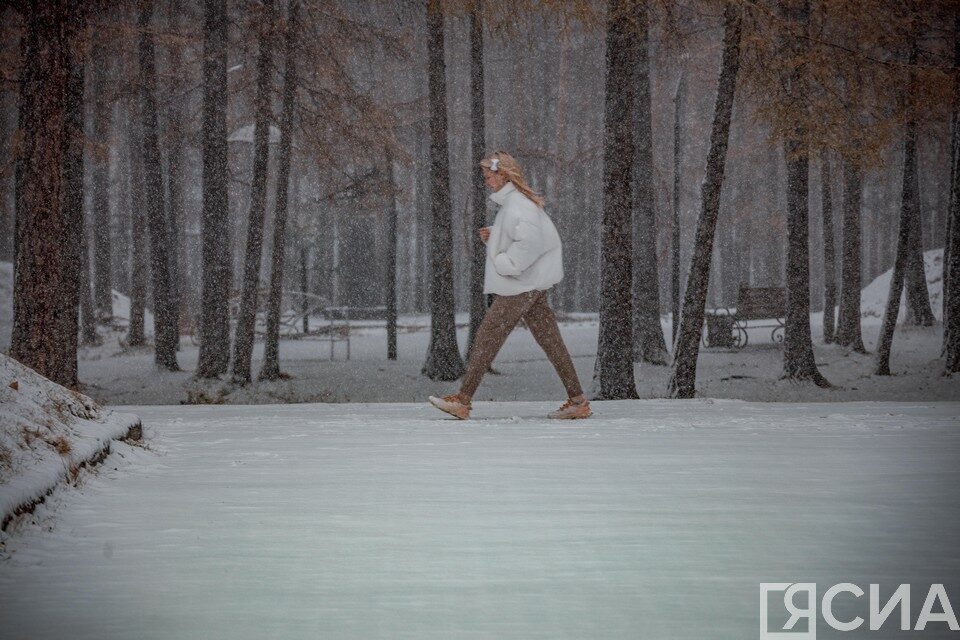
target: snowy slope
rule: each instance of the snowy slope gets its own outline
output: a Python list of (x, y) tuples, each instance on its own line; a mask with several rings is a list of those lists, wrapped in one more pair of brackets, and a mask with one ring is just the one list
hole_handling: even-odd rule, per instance
[[(861, 316), (865, 318), (873, 318), (882, 319), (885, 311), (892, 274), (892, 268), (877, 277), (866, 287), (862, 290), (861, 299)], [(936, 249), (924, 252), (925, 271), (932, 310), (937, 320), (942, 320), (942, 295), (943, 249)], [(906, 291), (901, 295), (901, 303), (898, 320), (902, 322), (906, 316)]]
[[(960, 504), (955, 497), (960, 475), (960, 403), (890, 403), (801, 404), (658, 400), (595, 403), (595, 419), (566, 425), (542, 418), (554, 403), (476, 403), (474, 420), (458, 423), (424, 404), (136, 407), (150, 433), (151, 451), (123, 445), (80, 488), (66, 487), (36, 514), (40, 522), (8, 538), (0, 570), (0, 637), (84, 640), (251, 639), (572, 639), (745, 640), (758, 638), (759, 582), (817, 582), (821, 591), (838, 582), (880, 583), (885, 600), (899, 583), (913, 584), (914, 619), (930, 583), (945, 583), (956, 609), (960, 593)], [(900, 619), (895, 610), (882, 632), (832, 634), (822, 624), (820, 638), (944, 638), (944, 623), (930, 624), (925, 633), (895, 634)], [(833, 609), (840, 621), (869, 616), (867, 600), (840, 594)]]
[(103, 409), (87, 396), (65, 389), (5, 355), (0, 354), (0, 521), (5, 520), (15, 509), (40, 497), (73, 472), (75, 468), (100, 452), (114, 439), (126, 436), (131, 427), (140, 424), (137, 416)]

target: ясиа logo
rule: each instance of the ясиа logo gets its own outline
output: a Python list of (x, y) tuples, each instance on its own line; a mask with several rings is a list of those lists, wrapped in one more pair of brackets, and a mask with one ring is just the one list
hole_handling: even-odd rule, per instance
[[(830, 586), (818, 601), (816, 583), (760, 583), (760, 640), (815, 640), (818, 618), (834, 629), (840, 631), (880, 631), (895, 609), (899, 610), (899, 628), (903, 631), (925, 631), (930, 626), (931, 630), (960, 631), (959, 624), (943, 584), (932, 584), (926, 591), (924, 602), (915, 621), (911, 621), (911, 585), (900, 584), (886, 600), (881, 599), (879, 584), (870, 584), (868, 597), (864, 603), (865, 590), (853, 583), (843, 583)], [(857, 603), (862, 602), (863, 614), (844, 620), (838, 619), (834, 612), (834, 602), (841, 594)], [(896, 621), (890, 621), (886, 629), (892, 629)], [(782, 592), (782, 599), (773, 594)], [(779, 621), (786, 617), (786, 622), (781, 625)]]

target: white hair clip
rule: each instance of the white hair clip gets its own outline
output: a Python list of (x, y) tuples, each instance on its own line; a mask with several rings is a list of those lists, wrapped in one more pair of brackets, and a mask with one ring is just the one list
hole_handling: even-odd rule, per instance
[(498, 158), (493, 158), (490, 162), (490, 170), (494, 172), (498, 171), (498, 166), (500, 159)]

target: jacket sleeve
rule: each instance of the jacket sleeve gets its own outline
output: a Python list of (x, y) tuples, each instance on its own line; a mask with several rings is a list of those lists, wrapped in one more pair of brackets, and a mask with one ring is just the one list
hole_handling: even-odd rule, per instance
[(511, 241), (506, 250), (494, 256), (493, 265), (497, 273), (502, 276), (518, 276), (535, 262), (543, 253), (542, 231), (535, 211), (523, 211), (506, 220), (504, 231)]

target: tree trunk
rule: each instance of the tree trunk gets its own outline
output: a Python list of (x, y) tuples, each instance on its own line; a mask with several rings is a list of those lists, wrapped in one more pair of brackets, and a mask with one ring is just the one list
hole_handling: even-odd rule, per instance
[[(301, 291), (305, 294), (309, 292), (308, 251), (307, 247), (304, 243), (300, 248), (301, 284)], [(304, 335), (309, 334), (310, 329), (308, 312), (309, 310), (309, 298), (303, 294), (302, 299), (301, 311), (303, 315), (302, 320), (302, 327)]]
[(386, 285), (387, 311), (386, 325), (387, 337), (387, 356), (389, 360), (397, 360), (397, 267), (398, 245), (398, 214), (397, 199), (399, 192), (392, 155), (388, 151), (386, 159), (387, 170), (390, 174), (391, 193), (388, 214), (388, 247)]
[(241, 299), (235, 332), (232, 376), (235, 383), (245, 385), (251, 381), (251, 362), (254, 343), (265, 212), (269, 153), (269, 129), (271, 121), (271, 36), (267, 30), (273, 26), (275, 18), (272, 0), (265, 0), (267, 15), (261, 17), (262, 23), (259, 44), (255, 106), (253, 177), (251, 185), (250, 205)]
[(683, 66), (674, 99), (673, 182), (673, 196), (671, 246), (671, 302), (672, 306), (671, 335), (671, 345), (675, 344), (680, 319), (681, 297), (680, 283), (681, 279), (680, 263), (681, 257), (680, 247), (681, 235), (681, 197), (683, 145), (683, 124), (686, 96), (686, 72)]
[[(787, 78), (787, 92), (792, 104), (793, 126), (785, 141), (785, 155), (787, 171), (787, 255), (785, 272), (786, 288), (786, 305), (783, 379), (810, 380), (820, 387), (831, 386), (818, 370), (813, 352), (810, 323), (809, 225), (809, 152), (805, 120), (808, 115), (804, 100), (808, 91), (801, 67)], [(802, 29), (802, 37), (794, 38), (788, 47), (788, 53), (802, 59), (809, 54), (809, 40), (810, 0), (782, 0), (781, 4), (785, 18)]]
[(66, 145), (63, 170), (65, 191), (63, 203), (67, 230), (66, 248), (68, 252), (62, 296), (64, 313), (60, 316), (59, 336), (63, 343), (63, 350), (75, 355), (67, 359), (68, 369), (62, 373), (64, 385), (73, 388), (78, 387), (77, 364), (77, 353), (79, 333), (79, 309), (81, 288), (84, 284), (82, 267), (83, 261), (82, 252), (86, 246), (84, 240), (84, 198), (83, 193), (84, 171), (84, 47), (80, 41), (86, 37), (85, 12), (74, 4), (71, 8), (74, 19), (79, 20), (73, 27), (76, 31), (72, 45), (68, 47), (67, 61), (69, 72), (66, 103), (65, 137)]
[(866, 353), (862, 340), (860, 315), (861, 279), (861, 212), (863, 176), (862, 169), (846, 157), (843, 161), (843, 182), (844, 188), (842, 208), (843, 214), (841, 265), (841, 286), (838, 321), (835, 342), (842, 346), (848, 347), (859, 353)]
[(93, 75), (93, 142), (95, 151), (92, 166), (92, 198), (94, 242), (94, 293), (99, 321), (108, 324), (112, 322), (113, 312), (111, 263), (112, 264), (110, 205), (109, 201), (110, 187), (110, 151), (109, 144), (111, 132), (112, 105), (106, 96), (107, 90), (107, 54), (103, 47), (97, 47), (93, 60), (95, 61)]
[(63, 385), (75, 385), (76, 351), (61, 335), (63, 315), (72, 315), (67, 288), (76, 288), (76, 278), (69, 270), (74, 258), (73, 250), (63, 240), (76, 230), (64, 205), (68, 190), (64, 167), (68, 146), (66, 138), (68, 91), (70, 76), (69, 48), (74, 44), (75, 15), (71, 3), (63, 0), (30, 1), (24, 12), (25, 17), (19, 124), (21, 140), (17, 163), (14, 290), (13, 295), (13, 323), (10, 356), (48, 378)]
[(228, 20), (225, 0), (205, 0), (203, 50), (202, 196), (202, 291), (198, 364), (195, 375), (199, 378), (212, 378), (228, 372), (230, 345), (229, 297), (231, 287), (230, 240), (227, 163), (227, 130), (226, 125)]
[(141, 346), (146, 344), (144, 321), (145, 315), (145, 304), (148, 287), (148, 264), (146, 252), (147, 244), (147, 223), (145, 213), (143, 159), (141, 139), (133, 118), (131, 116), (128, 137), (128, 149), (127, 156), (129, 165), (131, 212), (131, 233), (130, 250), (131, 272), (130, 313), (128, 332), (126, 340), (128, 346)]
[(468, 340), (468, 356), (478, 329), (486, 311), (486, 297), (483, 292), (486, 252), (485, 246), (477, 234), (477, 230), (487, 225), (487, 209), (484, 179), (478, 164), (483, 157), (485, 148), (484, 69), (484, 52), (483, 23), (480, 0), (473, 0), (470, 15), (470, 31), (471, 113), (471, 160), (469, 166), (471, 178), (473, 216), (469, 240), (472, 250), (470, 292), (470, 326)]
[(151, 22), (154, 9), (154, 0), (143, 0), (138, 20), (139, 34), (139, 51), (140, 93), (143, 124), (144, 192), (149, 234), (154, 307), (155, 361), (159, 367), (172, 371), (179, 370), (176, 358), (179, 336), (172, 305), (166, 221), (164, 216), (162, 175), (158, 136), (158, 118), (156, 96), (157, 80), (154, 39)]
[(836, 266), (832, 203), (832, 182), (830, 161), (827, 152), (822, 152), (821, 158), (822, 231), (824, 270), (824, 300), (823, 323), (823, 336), (825, 344), (834, 342), (836, 305)]
[[(911, 179), (917, 186), (917, 193), (915, 197), (916, 206), (911, 210), (907, 263), (905, 277), (905, 284), (907, 292), (908, 310), (908, 318), (914, 324), (920, 326), (933, 326), (935, 319), (931, 307), (924, 265), (921, 214), (921, 201), (919, 191), (919, 176), (916, 145), (916, 139), (911, 147), (911, 151), (914, 157), (909, 165), (915, 176)], [(911, 59), (915, 60), (916, 55), (915, 51), (911, 55)], [(906, 158), (903, 165), (908, 166)]]
[(450, 197), (449, 162), (447, 131), (447, 107), (444, 50), (444, 12), (442, 0), (427, 0), (429, 76), (430, 130), (431, 203), (432, 219), (431, 248), (431, 333), (427, 357), (422, 369), (423, 375), (435, 380), (456, 381), (464, 372), (464, 364), (459, 351), (456, 336), (453, 267), (452, 209)]
[(916, 216), (918, 207), (918, 186), (916, 166), (916, 122), (910, 121), (906, 126), (901, 210), (896, 254), (883, 321), (878, 339), (875, 370), (875, 375), (891, 375), (889, 364), (891, 348), (900, 308), (903, 289), (911, 251), (910, 236), (912, 232), (913, 220)]
[[(960, 75), (954, 75), (954, 86), (952, 122), (950, 192), (949, 209), (947, 225), (947, 241), (944, 248), (943, 265), (943, 284), (944, 288), (943, 309), (943, 323), (944, 327), (943, 348), (945, 363), (945, 375), (960, 372)], [(960, 16), (956, 16), (954, 26), (954, 67), (960, 67)]]
[(281, 106), (281, 135), (278, 158), (271, 279), (267, 310), (267, 332), (265, 340), (264, 358), (259, 379), (275, 380), (283, 377), (279, 363), (279, 326), (281, 309), (285, 252), (286, 224), (288, 213), (288, 201), (294, 116), (294, 102), (297, 80), (294, 54), (297, 42), (298, 14), (299, 9), (298, 0), (288, 0), (288, 13), (284, 59), (284, 71)]
[(635, 151), (634, 137), (636, 76), (639, 39), (631, 14), (632, 3), (627, 0), (608, 0), (607, 25), (603, 181), (603, 226), (601, 244), (601, 292), (597, 359), (595, 365), (595, 376), (598, 386), (595, 396), (597, 400), (638, 398), (633, 368), (632, 263), (632, 192), (631, 175)]
[(79, 295), (81, 335), (80, 342), (83, 346), (93, 346), (99, 344), (100, 340), (97, 331), (97, 321), (92, 289), (92, 277), (90, 265), (90, 249), (89, 234), (86, 228), (86, 222), (84, 222), (83, 229), (81, 229), (82, 237), (80, 276), (79, 281)]
[(678, 398), (691, 398), (695, 395), (696, 368), (702, 330), (716, 223), (718, 217), (736, 83), (740, 62), (741, 21), (736, 5), (727, 1), (724, 12), (724, 37), (720, 73), (705, 176), (701, 191), (701, 209), (698, 219), (692, 257), (675, 349), (673, 371), (668, 386), (668, 395)]
[[(169, 49), (168, 67), (171, 71), (167, 89), (170, 94), (167, 112), (167, 191), (169, 239), (169, 248), (171, 279), (171, 307), (175, 324), (179, 329), (182, 319), (188, 315), (185, 280), (186, 270), (184, 251), (184, 216), (185, 184), (183, 167), (185, 157), (183, 124), (186, 119), (182, 100), (176, 95), (181, 92), (180, 79), (176, 72), (182, 65), (182, 45), (175, 42)], [(172, 7), (169, 14), (171, 31), (179, 30), (176, 7)]]
[(644, 3), (636, 7), (637, 29), (637, 40), (635, 65), (636, 87), (633, 127), (634, 131), (635, 155), (632, 169), (633, 243), (633, 361), (666, 366), (669, 357), (661, 324), (660, 309), (659, 277), (657, 259), (657, 234), (654, 181), (652, 119), (650, 89), (650, 73), (648, 51), (648, 6)]

